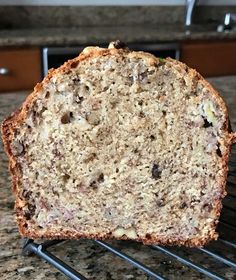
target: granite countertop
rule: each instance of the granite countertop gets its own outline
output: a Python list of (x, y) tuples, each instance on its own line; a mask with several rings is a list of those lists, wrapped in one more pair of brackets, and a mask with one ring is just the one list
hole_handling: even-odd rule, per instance
[[(0, 216), (1, 220), (0, 225), (0, 270), (1, 280), (15, 279), (20, 280), (37, 279), (35, 280), (46, 279), (67, 279), (65, 276), (36, 256), (22, 256), (22, 245), (23, 241), (18, 232), (14, 217), (14, 198), (11, 191), (11, 184), (8, 170), (7, 169), (7, 160), (0, 141), (0, 201), (1, 205)], [(113, 255), (89, 240), (81, 240), (77, 241), (69, 241), (58, 245), (51, 249), (54, 253), (72, 266), (89, 279), (121, 280), (125, 279), (134, 280), (144, 280), (151, 279), (142, 272), (119, 258)], [(169, 279), (208, 279), (197, 272), (186, 267), (174, 260), (144, 245), (135, 242), (115, 241), (111, 241), (113, 245), (129, 255), (144, 263), (155, 271)], [(213, 260), (209, 257), (193, 249), (177, 248), (172, 248), (173, 252), (178, 252), (183, 256), (212, 270), (221, 275), (227, 279), (236, 279), (236, 271)], [(236, 130), (236, 76), (228, 77), (211, 78), (210, 81), (222, 95), (228, 105), (233, 130)], [(21, 93), (0, 94), (0, 122), (21, 104), (27, 94), (25, 91)], [(229, 249), (227, 250), (220, 246), (219, 242), (214, 242), (210, 247), (215, 247), (217, 252), (226, 256), (232, 260), (235, 256), (235, 251)]]
[(127, 43), (150, 43), (173, 42), (177, 42), (187, 40), (207, 40), (236, 39), (236, 31), (226, 32), (217, 32), (215, 26), (194, 26), (191, 31), (186, 31), (183, 26), (176, 25), (150, 26), (141, 25), (143, 26), (134, 25), (136, 26), (96, 27), (59, 28), (27, 29), (18, 29), (0, 30), (0, 47), (15, 46), (62, 46), (96, 44), (106, 43), (114, 40), (119, 39)]

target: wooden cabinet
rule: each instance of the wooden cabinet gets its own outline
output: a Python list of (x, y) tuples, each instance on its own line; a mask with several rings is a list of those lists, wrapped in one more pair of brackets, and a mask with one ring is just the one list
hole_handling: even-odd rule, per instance
[(28, 49), (0, 49), (0, 92), (4, 92), (24, 90), (33, 89), (37, 82), (39, 82), (41, 78), (41, 65), (40, 50), (37, 48), (32, 48)]
[(236, 75), (236, 41), (194, 41), (190, 42), (186, 42), (182, 43), (181, 47), (181, 51), (180, 60), (185, 63), (189, 66), (196, 69), (200, 73), (206, 77), (213, 76)]

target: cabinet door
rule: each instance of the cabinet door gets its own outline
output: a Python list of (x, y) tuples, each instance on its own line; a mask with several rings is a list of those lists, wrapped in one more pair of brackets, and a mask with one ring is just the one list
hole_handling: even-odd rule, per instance
[(207, 41), (203, 42), (187, 42), (183, 43), (181, 47), (181, 51), (180, 60), (185, 63), (189, 66), (196, 69), (199, 73), (206, 77), (207, 76), (233, 75), (236, 75), (236, 41)]
[(0, 92), (14, 91), (23, 90), (28, 90), (28, 89), (32, 90), (36, 83), (40, 81), (41, 75), (40, 50), (36, 48), (32, 49), (12, 49), (8, 50), (4, 49), (0, 50)]

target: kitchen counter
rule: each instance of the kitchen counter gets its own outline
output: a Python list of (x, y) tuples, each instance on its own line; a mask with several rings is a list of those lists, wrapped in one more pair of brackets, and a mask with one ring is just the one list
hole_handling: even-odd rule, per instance
[[(14, 218), (14, 198), (11, 192), (11, 184), (7, 167), (7, 158), (3, 151), (1, 141), (0, 144), (0, 198), (1, 208), (0, 216), (1, 220), (0, 225), (0, 275), (1, 280), (13, 279), (22, 280), (34, 279), (38, 280), (43, 279), (67, 279), (66, 277), (42, 260), (35, 256), (23, 256), (21, 250), (23, 241), (19, 234)], [(82, 240), (78, 241), (68, 241), (56, 246), (51, 250), (89, 279), (98, 279), (119, 280), (123, 279), (136, 280), (145, 280), (150, 279), (144, 273), (111, 254), (91, 241), (87, 240)], [(197, 272), (185, 267), (172, 259), (146, 246), (133, 242), (123, 242), (113, 241), (112, 244), (117, 247), (122, 249), (122, 251), (142, 262), (169, 279), (206, 279)], [(230, 77), (222, 77), (209, 79), (216, 88), (221, 92), (229, 107), (230, 116), (233, 130), (236, 130), (236, 76)], [(171, 250), (180, 252), (184, 256), (213, 270), (227, 279), (235, 279), (236, 272), (228, 267), (213, 261), (205, 255), (197, 253), (194, 249), (174, 248)], [(25, 91), (21, 93), (0, 94), (0, 122), (21, 104), (27, 94)], [(229, 258), (233, 258), (232, 250), (227, 251), (217, 245), (219, 253), (225, 255)]]
[(215, 26), (194, 26), (191, 31), (186, 31), (182, 26), (174, 25), (152, 26), (148, 27), (144, 25), (140, 26), (134, 25), (136, 26), (104, 27), (89, 27), (67, 28), (55, 28), (33, 29), (21, 29), (17, 30), (13, 29), (5, 30), (0, 30), (0, 47), (17, 46), (63, 46), (97, 44), (107, 43), (114, 40), (119, 39), (127, 43), (145, 43), (176, 42), (188, 40), (211, 40), (232, 39), (236, 39), (236, 31), (218, 33)]

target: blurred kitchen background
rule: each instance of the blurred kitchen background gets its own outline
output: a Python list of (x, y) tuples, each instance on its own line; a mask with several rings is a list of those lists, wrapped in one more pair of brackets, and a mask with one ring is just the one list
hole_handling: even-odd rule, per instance
[(205, 77), (232, 75), (236, 75), (236, 0), (171, 0), (167, 1), (161, 0), (112, 0), (72, 0), (68, 1), (62, 0), (47, 1), (43, 0), (21, 0), (9, 1), (0, 1), (0, 92), (31, 90), (36, 83), (47, 73), (48, 68), (57, 67), (68, 59), (77, 56), (86, 45), (108, 46), (109, 41), (119, 39), (125, 42), (131, 49), (148, 51), (162, 57), (169, 56), (180, 60), (195, 68)]

